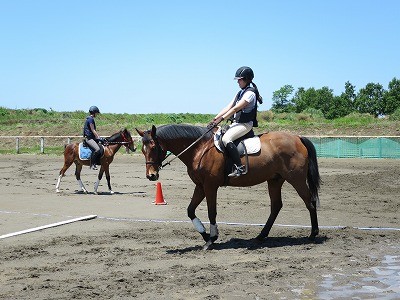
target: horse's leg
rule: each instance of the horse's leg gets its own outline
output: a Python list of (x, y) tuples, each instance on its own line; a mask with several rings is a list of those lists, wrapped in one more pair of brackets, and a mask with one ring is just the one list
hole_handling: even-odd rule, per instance
[(106, 169), (102, 166), (101, 165), (100, 170), (98, 175), (98, 179), (95, 183), (94, 188), (94, 193), (97, 194), (99, 193), (97, 192), (99, 184), (102, 178), (104, 173), (104, 169)]
[(111, 179), (109, 171), (109, 165), (107, 165), (107, 167), (105, 169), (105, 173), (108, 186), (110, 194), (114, 194), (113, 190), (112, 192), (110, 177)]
[(66, 176), (65, 175), (66, 170), (72, 165), (73, 161), (70, 161), (66, 159), (64, 162), (64, 164), (61, 170), (60, 169), (58, 180), (56, 186), (56, 192), (59, 193), (60, 191), (59, 189), (62, 177)]
[(206, 233), (206, 230), (203, 224), (200, 219), (196, 216), (195, 211), (198, 206), (203, 200), (205, 197), (205, 193), (202, 185), (196, 185), (191, 201), (187, 209), (188, 216), (191, 220), (195, 228), (202, 236), (204, 240), (204, 241), (208, 242), (210, 238), (209, 234)]
[(256, 238), (256, 239), (261, 240), (268, 236), (269, 233), (283, 205), (282, 202), (281, 188), (285, 180), (282, 178), (278, 178), (276, 179), (268, 180), (268, 188), (270, 199), (270, 214), (266, 224), (265, 225), (261, 232)]
[(314, 240), (315, 238), (319, 233), (317, 214), (316, 201), (311, 201), (311, 194), (309, 189), (308, 186), (304, 180), (302, 180), (297, 182), (291, 183), (296, 190), (297, 192), (304, 202), (310, 214), (311, 224), (311, 233), (309, 237), (310, 240)]
[(61, 170), (60, 169), (58, 180), (56, 186), (56, 192), (59, 193), (60, 191), (59, 189), (62, 177), (64, 177), (67, 170), (72, 164), (74, 160), (73, 157), (73, 149), (71, 154), (70, 148), (66, 148), (64, 151), (64, 164)]
[(78, 182), (79, 186), (82, 192), (83, 191), (86, 195), (88, 192), (84, 186), (82, 181), (81, 180), (80, 176), (82, 168), (82, 164), (75, 162), (76, 166), (75, 175)]
[(210, 223), (210, 237), (209, 239), (204, 246), (203, 249), (206, 250), (218, 239), (218, 234), (219, 234), (217, 225), (216, 221), (217, 211), (217, 194), (218, 186), (215, 187), (207, 183), (207, 187), (205, 189), (206, 198), (207, 202), (208, 215)]

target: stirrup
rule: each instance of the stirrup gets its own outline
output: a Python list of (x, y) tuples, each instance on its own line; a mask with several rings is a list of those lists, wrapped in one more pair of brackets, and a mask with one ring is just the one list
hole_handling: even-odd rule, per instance
[(238, 167), (235, 163), (234, 167), (235, 169), (232, 173), (228, 174), (228, 177), (238, 177), (242, 175), (245, 171), (245, 167), (243, 165), (239, 166)]

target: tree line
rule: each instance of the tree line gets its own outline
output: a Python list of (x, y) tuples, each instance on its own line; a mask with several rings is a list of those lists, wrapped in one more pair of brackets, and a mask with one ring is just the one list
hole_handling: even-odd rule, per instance
[(275, 112), (294, 112), (299, 113), (308, 110), (320, 110), (326, 119), (333, 119), (345, 116), (354, 112), (371, 114), (375, 117), (389, 115), (393, 114), (396, 110), (400, 110), (400, 80), (393, 78), (388, 85), (388, 89), (384, 89), (382, 85), (378, 83), (369, 83), (357, 92), (356, 87), (348, 81), (345, 84), (345, 91), (338, 96), (333, 94), (333, 90), (327, 87), (323, 87), (319, 89), (299, 87), (296, 92), (292, 85), (285, 85), (273, 93), (271, 110)]

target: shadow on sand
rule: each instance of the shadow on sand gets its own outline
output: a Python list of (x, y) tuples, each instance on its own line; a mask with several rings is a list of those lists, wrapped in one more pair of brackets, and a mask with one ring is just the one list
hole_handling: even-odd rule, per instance
[[(293, 246), (311, 244), (321, 244), (328, 240), (329, 238), (325, 236), (317, 236), (313, 241), (308, 239), (307, 237), (269, 237), (262, 241), (253, 238), (251, 239), (245, 239), (233, 238), (225, 242), (215, 243), (210, 246), (209, 250), (218, 250), (237, 249), (241, 249), (254, 250), (266, 248), (272, 248), (289, 246)], [(189, 252), (202, 250), (204, 248), (201, 246), (186, 247), (188, 248), (168, 250), (167, 253), (170, 254), (181, 254)]]

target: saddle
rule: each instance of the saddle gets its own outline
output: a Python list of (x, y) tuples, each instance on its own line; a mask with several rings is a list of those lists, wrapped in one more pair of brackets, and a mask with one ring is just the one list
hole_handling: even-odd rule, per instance
[[(245, 156), (246, 160), (245, 166), (246, 168), (245, 175), (248, 171), (249, 165), (248, 155), (258, 153), (261, 149), (261, 142), (259, 136), (255, 135), (252, 128), (248, 133), (238, 139), (233, 141), (236, 146), (240, 156), (242, 157)], [(227, 158), (225, 161), (225, 185), (227, 185), (229, 178), (227, 175), (231, 172), (233, 166), (233, 162), (230, 157), (225, 154), (225, 146), (223, 145), (222, 138), (224, 134), (227, 130), (229, 126), (224, 126), (218, 128), (214, 135), (214, 144), (217, 149), (224, 154), (225, 158), (227, 156)]]
[[(254, 154), (259, 152), (261, 148), (261, 144), (259, 136), (255, 136), (253, 129), (246, 134), (233, 142), (237, 147), (240, 156), (242, 156), (250, 154)], [(219, 127), (217, 131), (215, 132), (214, 137), (214, 145), (220, 152), (225, 153), (225, 146), (223, 145), (222, 138), (228, 127)]]
[[(79, 143), (79, 158), (82, 160), (90, 160), (93, 151), (90, 149), (85, 141)], [(97, 162), (94, 163), (99, 164), (100, 164), (100, 159), (103, 157), (104, 153), (104, 147), (103, 145), (99, 145), (100, 147), (100, 154)]]

